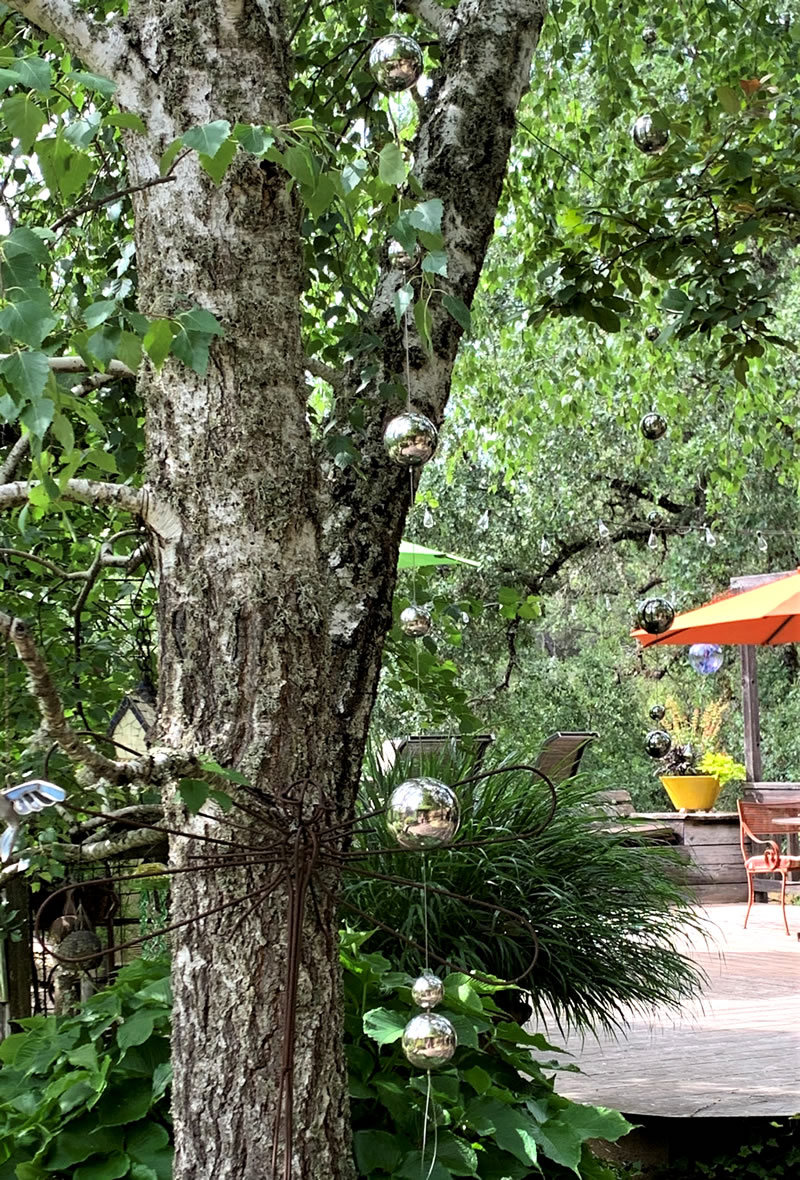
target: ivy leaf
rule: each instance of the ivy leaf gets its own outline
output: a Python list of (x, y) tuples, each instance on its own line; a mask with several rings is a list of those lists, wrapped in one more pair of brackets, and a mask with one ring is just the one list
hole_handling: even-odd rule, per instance
[(408, 170), (406, 161), (398, 146), (393, 142), (389, 142), (382, 149), (379, 155), (379, 162), (378, 172), (380, 180), (385, 184), (395, 187), (401, 186), (405, 181)]
[(216, 120), (210, 123), (193, 128), (186, 132), (182, 137), (183, 146), (192, 148), (206, 156), (213, 158), (228, 139), (231, 131), (230, 123), (226, 120)]
[(47, 118), (45, 113), (27, 93), (17, 93), (6, 98), (2, 105), (3, 118), (12, 136), (18, 139), (22, 152), (29, 152)]
[(38, 399), (47, 384), (50, 373), (47, 357), (40, 351), (15, 351), (0, 362), (0, 369), (11, 386), (24, 398), (32, 401)]

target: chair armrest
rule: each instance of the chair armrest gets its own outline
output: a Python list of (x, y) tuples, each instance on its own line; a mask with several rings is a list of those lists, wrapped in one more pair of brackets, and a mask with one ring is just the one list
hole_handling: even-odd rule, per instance
[(764, 852), (764, 859), (768, 868), (773, 869), (778, 869), (781, 859), (781, 851), (779, 846), (774, 839), (761, 839), (753, 835), (748, 828), (746, 833), (748, 838), (751, 842), (760, 844), (767, 845)]

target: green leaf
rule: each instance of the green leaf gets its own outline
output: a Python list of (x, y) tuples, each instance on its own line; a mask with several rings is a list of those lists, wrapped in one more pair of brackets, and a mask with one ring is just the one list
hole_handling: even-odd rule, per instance
[(720, 104), (727, 113), (736, 116), (741, 108), (741, 97), (730, 86), (718, 86), (716, 89), (716, 94)]
[(392, 1010), (383, 1008), (378, 1008), (366, 1012), (363, 1017), (363, 1030), (365, 1034), (380, 1045), (390, 1044), (399, 1040), (408, 1021), (408, 1016)]
[(178, 785), (178, 790), (190, 814), (197, 814), (206, 802), (210, 792), (210, 788), (206, 781), (188, 778), (182, 778)]
[(323, 172), (318, 176), (312, 189), (304, 188), (301, 194), (310, 214), (317, 220), (331, 205), (337, 194), (336, 180), (331, 172)]
[(143, 348), (157, 369), (161, 368), (171, 349), (175, 327), (170, 320), (153, 320), (143, 339)]
[(381, 1171), (393, 1175), (402, 1157), (402, 1149), (398, 1143), (397, 1136), (381, 1130), (359, 1130), (353, 1136), (354, 1151), (359, 1174), (368, 1175), (375, 1171)]
[(189, 368), (200, 376), (204, 376), (208, 369), (209, 348), (212, 337), (206, 334), (196, 333), (188, 333), (179, 326), (172, 340), (171, 352)]
[(418, 204), (408, 215), (409, 224), (418, 231), (434, 234), (440, 233), (443, 213), (443, 204), (440, 199), (435, 198)]
[(469, 331), (471, 323), (471, 314), (469, 308), (464, 304), (462, 300), (446, 293), (442, 298), (442, 303), (444, 307), (457, 322), (461, 326), (464, 331)]
[(152, 1013), (144, 1009), (139, 1009), (118, 1026), (116, 1039), (119, 1047), (123, 1050), (143, 1044), (152, 1035), (154, 1027), (154, 1017)]
[(199, 307), (195, 307), (178, 315), (177, 320), (187, 332), (198, 332), (213, 336), (224, 336), (224, 329), (214, 315), (208, 310)]
[(314, 158), (306, 144), (290, 146), (283, 154), (282, 161), (285, 170), (300, 184), (312, 188), (315, 182), (315, 175)]
[(413, 300), (414, 294), (412, 286), (407, 283), (402, 287), (397, 289), (393, 295), (393, 305), (395, 313), (398, 324), (402, 319)]
[(2, 116), (11, 134), (19, 140), (21, 150), (26, 153), (30, 150), (47, 119), (45, 112), (39, 107), (27, 93), (17, 93), (6, 98), (2, 105)]
[(122, 1152), (118, 1151), (102, 1160), (85, 1164), (76, 1169), (74, 1173), (74, 1180), (118, 1180), (128, 1174), (130, 1163), (129, 1157)]
[(193, 128), (186, 132), (182, 137), (183, 146), (192, 148), (206, 156), (213, 158), (230, 136), (231, 130), (230, 122), (223, 119)]
[(170, 144), (165, 150), (159, 160), (159, 172), (162, 177), (166, 176), (170, 171), (176, 159), (184, 147), (183, 139), (179, 137)]
[(684, 291), (678, 288), (668, 288), (665, 292), (661, 302), (661, 307), (666, 310), (679, 311), (683, 311), (689, 303), (689, 298)]
[(106, 125), (123, 129), (135, 130), (143, 134), (147, 131), (146, 125), (138, 115), (130, 112), (118, 112), (105, 117), (104, 121)]
[(381, 150), (378, 161), (378, 172), (380, 180), (385, 184), (396, 187), (400, 186), (405, 182), (408, 171), (408, 166), (402, 152), (394, 142), (389, 142)]
[(432, 317), (428, 301), (420, 299), (414, 303), (414, 320), (423, 348), (427, 355), (431, 356), (433, 352), (432, 335)]
[(236, 140), (245, 151), (255, 155), (262, 155), (274, 144), (274, 136), (262, 127), (248, 124), (235, 124), (232, 134)]
[(119, 1136), (117, 1132), (98, 1125), (94, 1112), (72, 1122), (67, 1129), (62, 1129), (50, 1145), (42, 1161), (45, 1168), (51, 1172), (64, 1171), (98, 1153), (117, 1150), (119, 1146)]
[(22, 85), (46, 94), (51, 90), (51, 66), (49, 62), (37, 56), (29, 56), (15, 59), (13, 68), (13, 72), (17, 75)]
[(0, 312), (0, 330), (15, 340), (37, 349), (59, 321), (52, 312), (49, 296), (43, 288), (29, 288), (22, 299), (9, 305)]
[(90, 305), (83, 310), (82, 317), (88, 328), (92, 329), (97, 327), (108, 319), (117, 309), (117, 302), (114, 300), (101, 300)]
[(432, 1163), (432, 1153), (430, 1149), (424, 1156), (420, 1150), (414, 1150), (406, 1155), (400, 1168), (395, 1174), (398, 1180), (451, 1180), (452, 1173), (437, 1160)]
[(729, 177), (734, 180), (742, 180), (747, 178), (752, 175), (753, 160), (749, 153), (738, 150), (727, 150), (723, 154), (727, 164), (726, 172)]
[(231, 137), (220, 148), (214, 156), (203, 153), (198, 153), (198, 159), (201, 166), (216, 185), (220, 184), (227, 170), (237, 153), (239, 144)]
[[(150, 1078), (137, 1078), (133, 1077), (120, 1081), (107, 1088), (94, 1109), (101, 1126), (108, 1127), (130, 1123), (142, 1118), (150, 1109), (152, 1102), (152, 1082)], [(122, 1024), (118, 1030), (118, 1039), (120, 1030), (126, 1026)], [(152, 1019), (152, 1014), (143, 1013)]]
[(50, 375), (50, 371), (47, 357), (40, 351), (15, 351), (0, 362), (0, 371), (12, 387), (24, 398), (30, 400), (37, 400), (44, 390)]
[(62, 133), (54, 137), (37, 140), (37, 156), (47, 187), (55, 194), (60, 194), (66, 201), (70, 201), (82, 190), (95, 168), (94, 162), (90, 156), (71, 145)]
[(158, 1180), (171, 1180), (172, 1150), (166, 1130), (161, 1125), (149, 1120), (129, 1128), (124, 1147), (133, 1161), (152, 1170)]
[[(93, 90), (105, 97), (110, 97), (117, 91), (117, 84), (99, 75), (85, 71), (72, 71), (65, 76), (71, 80), (77, 81), (79, 84), (88, 89)], [(121, 126), (124, 124), (117, 124)]]
[(537, 1147), (533, 1132), (535, 1121), (516, 1109), (493, 1099), (478, 1098), (469, 1104), (465, 1113), (466, 1123), (481, 1136), (492, 1135), (498, 1145), (509, 1152), (522, 1163), (533, 1166), (537, 1161)]
[(20, 420), (27, 428), (32, 436), (39, 439), (43, 438), (52, 421), (55, 410), (55, 404), (48, 398), (40, 398), (25, 407), (20, 414)]
[(422, 269), (424, 273), (437, 274), (446, 277), (448, 272), (448, 260), (446, 251), (443, 250), (439, 251), (435, 250), (427, 253), (424, 258), (422, 264)]

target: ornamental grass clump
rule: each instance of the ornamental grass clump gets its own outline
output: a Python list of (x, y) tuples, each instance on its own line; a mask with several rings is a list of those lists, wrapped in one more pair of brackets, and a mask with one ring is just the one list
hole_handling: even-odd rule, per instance
[[(463, 825), (452, 847), (426, 855), (428, 879), (449, 894), (430, 893), (427, 918), (430, 946), (435, 953), (460, 968), (511, 981), (527, 972), (518, 983), (538, 1017), (554, 1019), (560, 1027), (618, 1027), (625, 1022), (627, 1010), (649, 1011), (663, 1005), (676, 1009), (698, 990), (698, 969), (677, 949), (688, 931), (701, 929), (683, 884), (684, 865), (672, 849), (654, 844), (603, 816), (597, 789), (585, 775), (558, 785), (558, 805), (550, 825), (531, 837), (510, 842), (487, 842), (494, 837), (541, 829), (549, 808), (549, 792), (528, 773), (514, 771), (459, 789)], [(382, 879), (348, 873), (342, 885), (343, 902), (370, 916), (376, 929), (373, 945), (405, 970), (417, 972), (424, 922), (422, 885), (423, 857), (417, 853), (379, 851), (390, 842), (378, 818), (364, 824), (357, 837), (359, 847), (376, 849), (364, 868)], [(414, 759), (384, 773), (372, 759), (363, 783), (361, 802), (364, 814), (382, 808), (393, 787), (405, 778), (427, 774), (455, 783), (464, 767), (441, 768), (434, 759)], [(538, 939), (540, 953), (534, 970), (528, 971), (537, 948), (531, 925)]]

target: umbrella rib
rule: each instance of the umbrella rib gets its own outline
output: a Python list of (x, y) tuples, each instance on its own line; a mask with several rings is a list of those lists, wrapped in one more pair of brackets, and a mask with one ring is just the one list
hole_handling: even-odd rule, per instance
[(776, 638), (781, 632), (787, 626), (794, 616), (786, 616), (772, 633), (766, 637), (766, 638), (763, 642), (767, 645), (771, 645)]

